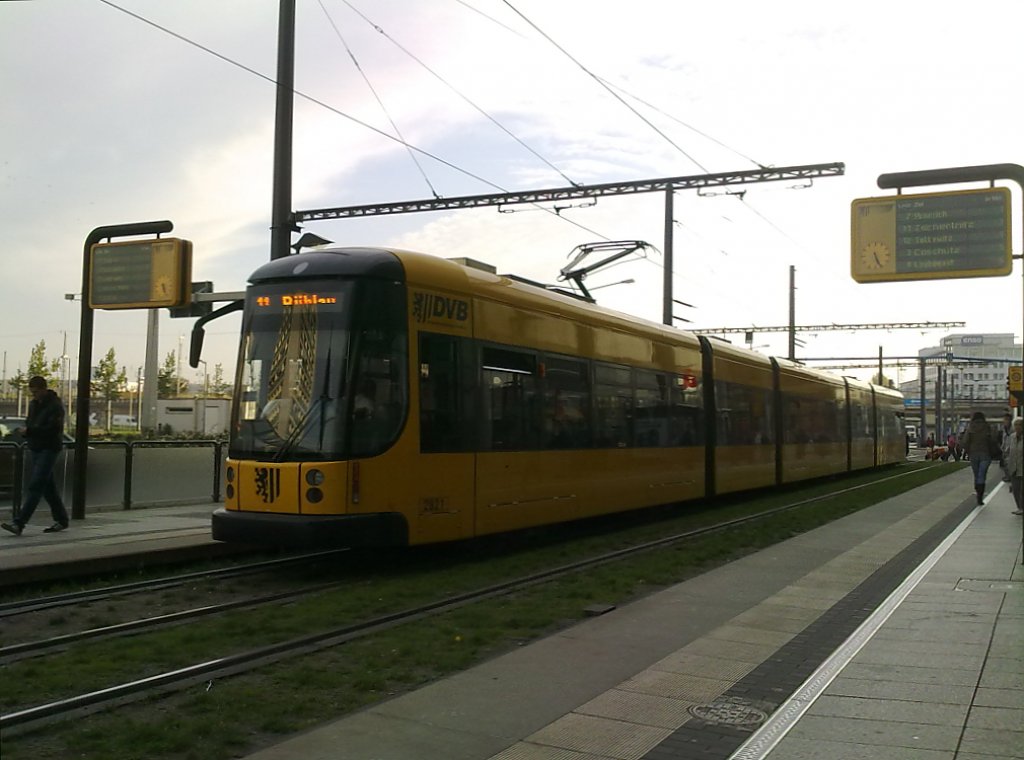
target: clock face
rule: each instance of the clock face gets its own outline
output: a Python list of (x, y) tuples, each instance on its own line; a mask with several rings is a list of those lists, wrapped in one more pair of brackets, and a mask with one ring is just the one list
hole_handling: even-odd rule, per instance
[(889, 268), (892, 259), (892, 255), (888, 246), (885, 243), (877, 242), (866, 244), (862, 249), (860, 258), (862, 266), (865, 270), (881, 270)]
[(153, 281), (152, 290), (152, 298), (159, 300), (165, 300), (171, 297), (172, 282), (171, 277), (165, 276), (159, 276)]

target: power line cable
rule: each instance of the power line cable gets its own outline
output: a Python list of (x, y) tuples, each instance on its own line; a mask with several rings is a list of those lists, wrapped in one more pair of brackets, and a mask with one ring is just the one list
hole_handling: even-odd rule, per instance
[[(641, 114), (613, 90), (611, 83), (591, 71), (528, 18), (507, 0), (502, 2), (548, 41), (552, 45), (604, 88), (604, 89), (678, 151), (704, 171), (708, 173), (708, 169), (682, 148), (649, 120)], [(751, 162), (763, 169), (768, 167), (726, 145), (720, 141), (682, 121), (670, 116), (674, 120), (686, 127)], [(746, 207), (790, 241), (799, 245), (791, 236), (758, 211), (749, 203), (744, 203)], [(663, 112), (630, 93), (625, 93), (659, 112)], [(623, 92), (627, 91), (615, 87)]]
[(761, 163), (694, 126), (670, 114), (631, 92), (601, 77), (597, 77), (602, 83), (617, 90), (658, 113), (731, 152), (763, 169), (769, 169), (769, 166)]
[[(375, 133), (393, 142), (399, 143), (416, 152), (488, 186), (506, 193), (507, 189), (410, 143), (406, 143), (392, 135), (316, 98), (293, 88), (293, 94), (311, 103), (321, 107)], [(104, 4), (221, 60), (269, 83), (276, 87), (277, 83), (275, 79), (161, 25), (116, 4), (110, 0), (97, 0)]]
[(345, 39), (322, 1), (318, 0), (318, 3), (336, 35), (348, 54), (357, 70), (370, 90), (400, 140), (404, 144), (409, 155), (434, 197), (440, 198), (429, 178), (405, 139), (400, 129), (394, 120)]
[(342, 0), (348, 7), (375, 30), (416, 62), (469, 105), (514, 140), (520, 145), (558, 174), (570, 184), (579, 187), (579, 183), (575, 182), (550, 161), (535, 150), (448, 81), (386, 32), (382, 27), (372, 21), (347, 0)]
[[(389, 140), (400, 144), (422, 155), (432, 159), (464, 175), (502, 192), (510, 192), (505, 188), (414, 145), (404, 142), (392, 135), (303, 92), (293, 89), (293, 94), (367, 129)], [(173, 31), (134, 12), (119, 6), (110, 0), (98, 0), (102, 3), (183, 42), (276, 86), (276, 80), (254, 69), (213, 50), (183, 35)], [(610, 238), (550, 209), (534, 204), (539, 208), (590, 234), (606, 240)]]
[(592, 72), (578, 60), (556, 42), (507, 0), (502, 1), (507, 6), (557, 49), (567, 57), (596, 82), (607, 92), (647, 125), (679, 152), (703, 171), (708, 174), (708, 169), (676, 143), (667, 135), (615, 92), (598, 76)]
[(478, 9), (463, 0), (454, 0), (458, 3), (468, 9), (480, 15), (499, 26), (521, 38), (526, 38), (520, 32)]

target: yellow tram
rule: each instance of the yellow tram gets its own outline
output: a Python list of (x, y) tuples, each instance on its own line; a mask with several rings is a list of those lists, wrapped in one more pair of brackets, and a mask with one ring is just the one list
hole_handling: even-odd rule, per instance
[(638, 320), (470, 261), (453, 261), (400, 250), (337, 248), (303, 253), (267, 263), (253, 273), (246, 296), (232, 416), (225, 503), (213, 516), (214, 539), (299, 546), (420, 544), (449, 541), (773, 485), (903, 461), (902, 397), (892, 390), (833, 376), (671, 328)]

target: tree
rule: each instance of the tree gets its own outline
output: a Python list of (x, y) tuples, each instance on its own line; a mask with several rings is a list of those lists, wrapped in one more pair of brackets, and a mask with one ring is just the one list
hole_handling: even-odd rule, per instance
[(28, 382), (30, 378), (37, 375), (46, 378), (48, 387), (55, 387), (59, 378), (61, 361), (59, 357), (48, 361), (45, 355), (45, 340), (42, 340), (31, 349), (27, 373), (22, 371), (20, 367), (17, 372), (8, 382), (10, 388), (16, 392), (20, 390), (27, 393)]
[(126, 371), (123, 367), (118, 371), (114, 348), (110, 348), (104, 358), (100, 360), (94, 373), (92, 384), (92, 391), (106, 401), (110, 401), (116, 398), (125, 388), (127, 381)]
[(225, 381), (223, 367), (221, 363), (216, 363), (210, 387), (211, 394), (219, 396), (228, 396), (231, 389), (231, 385)]
[(177, 376), (177, 371), (176, 352), (172, 351), (167, 354), (162, 367), (158, 372), (158, 396), (163, 398), (174, 397), (178, 396), (187, 389), (187, 382)]
[(20, 391), (26, 391), (29, 378), (19, 367), (17, 372), (8, 382), (10, 386), (15, 392)]
[(45, 340), (40, 340), (38, 344), (31, 350), (28, 368), (28, 377), (39, 376), (44, 377), (47, 381), (48, 386), (52, 387), (56, 385), (59, 376), (61, 361), (60, 357), (49, 360), (46, 359), (46, 349)]

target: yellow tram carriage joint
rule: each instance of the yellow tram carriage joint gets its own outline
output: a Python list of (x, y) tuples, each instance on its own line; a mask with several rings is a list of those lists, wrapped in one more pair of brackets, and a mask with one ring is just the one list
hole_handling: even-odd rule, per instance
[(420, 544), (455, 540), (757, 488), (888, 463), (903, 446), (898, 394), (769, 358), (722, 343), (606, 310), (587, 300), (540, 286), (471, 261), (452, 261), (395, 249), (338, 248), (308, 252), (267, 263), (252, 274), (246, 296), (232, 417), (225, 505), (213, 515), (213, 536), (218, 540), (298, 545)]

